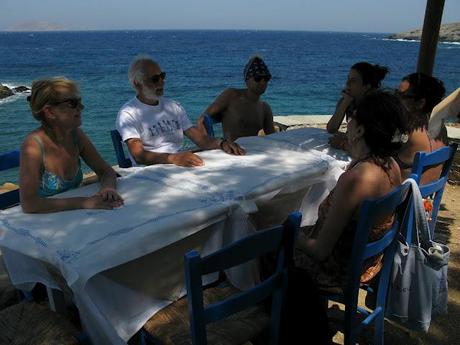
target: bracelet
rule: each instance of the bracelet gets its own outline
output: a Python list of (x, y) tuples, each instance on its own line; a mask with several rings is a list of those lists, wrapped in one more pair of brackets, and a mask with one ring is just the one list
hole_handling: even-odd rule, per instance
[(227, 141), (225, 138), (221, 140), (220, 145), (220, 149), (223, 150), (225, 150), (223, 148), (223, 144)]

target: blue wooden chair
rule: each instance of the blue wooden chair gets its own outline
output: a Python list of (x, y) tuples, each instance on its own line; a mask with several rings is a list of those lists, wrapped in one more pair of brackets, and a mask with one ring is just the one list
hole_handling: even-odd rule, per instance
[[(0, 171), (8, 170), (19, 167), (20, 163), (20, 151), (12, 151), (7, 153), (0, 155)], [(19, 203), (19, 189), (14, 190), (10, 191), (0, 194), (0, 209), (4, 209)]]
[[(281, 310), (287, 287), (287, 265), (293, 254), (294, 242), (301, 220), (301, 214), (297, 212), (290, 215), (285, 225), (263, 231), (259, 231), (229, 246), (203, 258), (195, 250), (185, 254), (185, 269), (191, 332), (193, 345), (207, 345), (206, 324), (217, 321), (237, 312), (258, 304), (272, 296), (272, 302), (270, 326), (270, 344), (278, 344), (280, 333)], [(203, 307), (203, 300), (202, 275), (223, 270), (262, 256), (269, 252), (278, 252), (277, 271), (270, 277), (255, 287), (237, 294), (225, 300)]]
[[(429, 196), (432, 200), (432, 206), (431, 217), (429, 221), (431, 236), (433, 239), (437, 216), (443, 193), (453, 161), (454, 156), (458, 148), (458, 144), (452, 144), (450, 145), (439, 149), (430, 153), (423, 152), (419, 152), (415, 155), (411, 178), (412, 176), (419, 185), (420, 191), (423, 198), (428, 198)], [(430, 183), (424, 185), (420, 185), (421, 174), (428, 168), (442, 164), (442, 171), (440, 177), (436, 180)], [(414, 225), (413, 212), (412, 207), (409, 211), (409, 215), (407, 220), (408, 224), (406, 229), (412, 229)], [(407, 243), (412, 243), (412, 231), (409, 231), (405, 234)]]
[(209, 116), (211, 115), (205, 115), (204, 118), (204, 124), (207, 132), (209, 136), (214, 137), (215, 135), (213, 125), (222, 122), (214, 117)]
[(128, 168), (132, 166), (132, 163), (130, 159), (126, 157), (124, 151), (123, 146), (123, 142), (118, 130), (115, 129), (110, 131), (112, 142), (115, 152), (118, 164), (120, 168)]
[[(384, 318), (387, 293), (395, 250), (395, 239), (403, 222), (408, 205), (410, 184), (406, 183), (400, 186), (385, 196), (378, 199), (366, 200), (361, 204), (360, 215), (354, 240), (348, 275), (347, 284), (343, 292), (327, 296), (327, 299), (345, 304), (345, 314), (344, 329), (345, 339), (344, 344), (348, 345), (355, 344), (357, 337), (365, 327), (374, 322), (375, 326), (374, 340), (373, 344), (384, 344)], [(358, 306), (358, 295), (360, 287), (367, 290), (368, 286), (361, 286), (360, 282), (363, 266), (367, 260), (383, 253), (383, 265), (379, 275), (376, 306), (370, 311)], [(394, 213), (395, 215), (393, 225), (389, 231), (378, 241), (368, 243), (368, 235), (375, 222)], [(358, 321), (361, 316), (365, 316), (363, 321)]]
[[(270, 335), (269, 340), (270, 344), (279, 344), (282, 308), (287, 289), (287, 266), (293, 256), (294, 242), (301, 220), (300, 211), (290, 214), (285, 224), (256, 232), (214, 253), (202, 258), (197, 251), (188, 252), (185, 256), (185, 275), (187, 291), (187, 298), (180, 299), (153, 316), (144, 326), (143, 336), (152, 344), (183, 344), (204, 345), (208, 342), (229, 345), (243, 344), (269, 328)], [(202, 276), (214, 272), (219, 272), (260, 257), (268, 253), (275, 253), (277, 260), (276, 271), (268, 278), (251, 289), (240, 291), (229, 284), (203, 288)], [(271, 312), (270, 317), (260, 305), (266, 301), (271, 301)]]

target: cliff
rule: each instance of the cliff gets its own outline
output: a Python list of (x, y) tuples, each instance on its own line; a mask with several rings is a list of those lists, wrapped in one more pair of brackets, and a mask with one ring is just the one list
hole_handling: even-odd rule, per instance
[[(457, 23), (443, 24), (440, 29), (439, 41), (448, 42), (460, 42), (460, 22)], [(422, 29), (415, 29), (413, 30), (388, 36), (388, 38), (393, 39), (400, 39), (417, 40), (421, 40)]]

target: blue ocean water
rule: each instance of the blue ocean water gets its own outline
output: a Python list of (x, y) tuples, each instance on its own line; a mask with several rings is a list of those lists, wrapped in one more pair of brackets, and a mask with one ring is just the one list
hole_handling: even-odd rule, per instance
[[(12, 86), (31, 85), (32, 80), (40, 77), (62, 75), (75, 80), (80, 84), (85, 109), (83, 115), (83, 128), (90, 137), (103, 157), (111, 164), (116, 163), (109, 134), (120, 106), (134, 95), (127, 79), (127, 69), (132, 58), (141, 53), (149, 54), (157, 60), (167, 75), (165, 95), (180, 102), (193, 121), (223, 89), (229, 87), (244, 87), (242, 72), (247, 59), (255, 53), (262, 54), (273, 76), (264, 98), (270, 104), (275, 115), (304, 114), (332, 114), (351, 65), (359, 61), (368, 61), (388, 66), (391, 72), (384, 82), (384, 86), (393, 88), (397, 86), (401, 77), (415, 71), (419, 46), (419, 42), (387, 40), (384, 34), (361, 33), (261, 31), (96, 31), (92, 32), (0, 32), (0, 83)], [(0, 102), (0, 152), (17, 149), (27, 133), (38, 125), (31, 115), (24, 95), (16, 95)], [(460, 44), (448, 44), (440, 43), (438, 47), (434, 74), (444, 81), (448, 92), (452, 91), (460, 85)]]

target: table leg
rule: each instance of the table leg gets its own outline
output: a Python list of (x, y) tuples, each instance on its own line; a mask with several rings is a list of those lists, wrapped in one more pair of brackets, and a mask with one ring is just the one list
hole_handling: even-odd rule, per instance
[(54, 289), (47, 287), (47, 293), (49, 301), (50, 309), (53, 311), (57, 312), (57, 313), (65, 316), (67, 313), (66, 304), (63, 291), (56, 289)]

